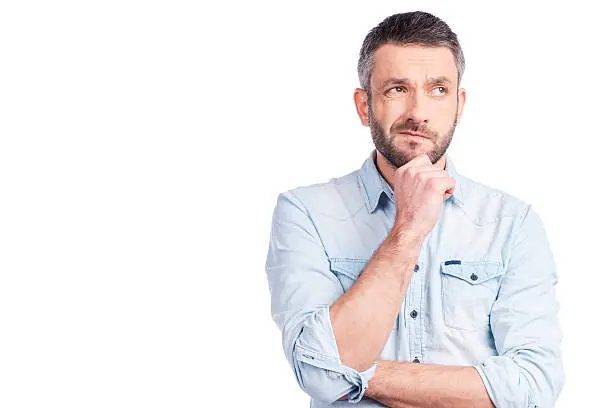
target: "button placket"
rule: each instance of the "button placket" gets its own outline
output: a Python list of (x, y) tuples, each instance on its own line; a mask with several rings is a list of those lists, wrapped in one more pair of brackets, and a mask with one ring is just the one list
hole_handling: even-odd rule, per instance
[(417, 262), (414, 267), (414, 272), (411, 279), (410, 288), (404, 306), (405, 326), (409, 335), (408, 348), (409, 346), (408, 355), (411, 361), (420, 361), (422, 346), (422, 333), (423, 325), (422, 319), (419, 319), (419, 313), (422, 309), (425, 275), (423, 267), (423, 262)]

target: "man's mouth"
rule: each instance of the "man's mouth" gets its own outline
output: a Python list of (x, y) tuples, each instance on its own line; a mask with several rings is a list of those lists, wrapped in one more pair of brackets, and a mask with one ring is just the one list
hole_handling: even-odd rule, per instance
[(432, 139), (430, 137), (422, 133), (411, 131), (400, 131), (399, 134), (407, 135), (417, 137), (428, 139)]

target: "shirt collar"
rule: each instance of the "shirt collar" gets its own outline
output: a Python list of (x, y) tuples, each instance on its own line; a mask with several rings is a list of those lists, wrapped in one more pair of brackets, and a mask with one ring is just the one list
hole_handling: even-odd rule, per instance
[[(377, 169), (375, 162), (376, 150), (373, 150), (363, 164), (358, 173), (361, 186), (365, 202), (370, 214), (375, 211), (379, 203), (381, 195), (385, 193), (390, 200), (394, 203), (394, 195), (393, 191), (387, 182)], [(449, 199), (458, 205), (463, 205), (462, 184), (461, 177), (457, 172), (454, 164), (447, 154), (446, 157), (446, 169), (450, 176), (454, 178), (456, 182), (453, 194)]]

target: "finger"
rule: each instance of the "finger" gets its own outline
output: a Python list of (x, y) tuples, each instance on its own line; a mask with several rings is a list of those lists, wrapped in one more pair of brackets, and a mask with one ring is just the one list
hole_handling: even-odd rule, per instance
[(437, 173), (448, 176), (448, 172), (445, 170), (436, 168), (432, 166), (422, 165), (418, 165), (414, 166), (407, 167), (409, 166), (402, 167), (400, 173), (406, 173), (412, 177), (416, 177), (423, 173), (423, 174), (427, 173), (428, 175), (430, 172), (433, 174)]
[(435, 178), (435, 180), (432, 184), (435, 189), (441, 194), (447, 193), (448, 192), (452, 190), (454, 191), (454, 189), (456, 181), (451, 177), (438, 177), (440, 178)]
[(434, 168), (420, 167), (422, 168), (416, 168), (416, 170), (410, 170), (414, 172), (414, 176), (419, 178), (422, 180), (426, 180), (432, 178), (448, 178), (450, 177), (447, 171)]
[(443, 200), (445, 201), (446, 200), (451, 196), (454, 194), (454, 188), (451, 189), (446, 191), (444, 194)]
[(433, 176), (446, 177), (450, 177), (447, 170), (440, 169), (433, 167), (416, 167), (418, 168), (414, 168), (419, 170), (419, 174), (423, 174), (424, 176), (428, 176), (432, 175)]
[(433, 165), (427, 154), (423, 153), (414, 158), (404, 165), (405, 166), (409, 167), (418, 166), (425, 166), (430, 167)]

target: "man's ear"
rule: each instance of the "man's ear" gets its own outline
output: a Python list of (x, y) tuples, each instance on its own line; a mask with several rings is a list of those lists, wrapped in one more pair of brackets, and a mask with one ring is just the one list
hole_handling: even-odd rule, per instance
[(466, 100), (466, 92), (464, 88), (460, 88), (459, 90), (458, 88), (458, 97), (457, 118), (457, 123), (458, 125), (460, 121), (462, 116)]
[(357, 112), (363, 126), (369, 126), (368, 105), (367, 99), (367, 95), (366, 91), (360, 88), (357, 88), (354, 93), (354, 101)]

